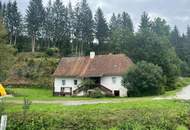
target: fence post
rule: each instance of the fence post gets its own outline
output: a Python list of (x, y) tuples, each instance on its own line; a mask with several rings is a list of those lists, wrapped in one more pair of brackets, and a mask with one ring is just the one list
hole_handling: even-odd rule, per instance
[(7, 115), (2, 115), (1, 119), (0, 130), (6, 130), (7, 120)]

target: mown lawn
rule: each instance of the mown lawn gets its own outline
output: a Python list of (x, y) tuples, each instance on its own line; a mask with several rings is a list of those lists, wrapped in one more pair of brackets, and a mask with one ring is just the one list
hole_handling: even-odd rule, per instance
[[(30, 107), (30, 111), (37, 112), (59, 112), (78, 111), (82, 111), (105, 110), (112, 111), (116, 110), (135, 109), (157, 109), (176, 110), (188, 110), (190, 107), (190, 106), (189, 102), (185, 101), (169, 100), (156, 100), (144, 99), (140, 99), (132, 100), (132, 99), (127, 102), (113, 103), (101, 104), (89, 105), (71, 106), (65, 106), (61, 104), (32, 104)], [(24, 109), (22, 109), (23, 105), (19, 104), (9, 103), (5, 103), (6, 108), (6, 112), (20, 112)]]
[(14, 94), (15, 96), (11, 98), (8, 99), (11, 100), (21, 100), (25, 97), (26, 97), (31, 100), (89, 100), (92, 98), (82, 97), (59, 97), (53, 96), (53, 90), (49, 89), (35, 88), (8, 88), (7, 90)]

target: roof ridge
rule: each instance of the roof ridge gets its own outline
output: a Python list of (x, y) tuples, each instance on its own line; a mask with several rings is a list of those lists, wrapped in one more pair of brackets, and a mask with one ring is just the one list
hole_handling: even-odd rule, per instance
[[(117, 56), (122, 55), (126, 56), (126, 54), (122, 53), (114, 54), (110, 53), (112, 54), (107, 54), (95, 55), (95, 57), (102, 56)], [(62, 59), (66, 59), (67, 58), (67, 59), (72, 58), (90, 58), (90, 56), (78, 56), (74, 57), (76, 56), (72, 56), (70, 57), (62, 57)]]

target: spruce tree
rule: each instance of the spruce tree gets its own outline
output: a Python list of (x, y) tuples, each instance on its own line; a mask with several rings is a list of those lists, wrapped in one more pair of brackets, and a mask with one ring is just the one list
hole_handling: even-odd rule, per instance
[(173, 46), (176, 47), (179, 45), (180, 41), (180, 34), (178, 29), (176, 25), (173, 30), (171, 32), (170, 36), (170, 40)]
[(165, 20), (160, 18), (161, 17), (157, 17), (152, 23), (152, 31), (155, 33), (160, 36), (164, 36), (169, 37), (170, 33), (170, 27)]
[(79, 44), (78, 45), (78, 49), (79, 55), (83, 55), (90, 51), (93, 47), (93, 43), (92, 43), (94, 38), (93, 35), (94, 22), (93, 19), (92, 12), (86, 0), (82, 0), (82, 2), (78, 3), (75, 9), (75, 32), (74, 32), (76, 39)]
[(53, 22), (53, 9), (52, 2), (53, 1), (49, 0), (48, 5), (45, 10), (45, 20), (44, 24), (45, 36), (45, 40), (47, 43), (47, 48), (50, 48), (53, 41), (53, 31), (54, 27)]
[(142, 16), (141, 17), (141, 22), (139, 28), (139, 32), (146, 33), (146, 32), (150, 32), (151, 30), (151, 23), (150, 18), (146, 12), (143, 12)]
[(13, 2), (12, 8), (12, 12), (13, 24), (13, 32), (14, 40), (14, 44), (15, 46), (17, 42), (17, 38), (21, 32), (21, 15), (19, 11), (18, 10), (17, 4), (16, 0)]
[(68, 14), (67, 10), (63, 4), (60, 0), (56, 0), (53, 5), (53, 27), (54, 25), (53, 33), (53, 37), (55, 45), (53, 46), (57, 46), (61, 51), (61, 53), (65, 55), (69, 53), (68, 51), (70, 51), (69, 42), (69, 33), (68, 18)]
[(109, 26), (111, 30), (113, 30), (117, 28), (117, 19), (115, 14), (114, 12), (110, 20)]
[(122, 15), (122, 22), (123, 28), (125, 28), (129, 30), (130, 32), (134, 32), (133, 23), (129, 14), (125, 12), (123, 12)]
[(42, 0), (31, 0), (28, 7), (26, 16), (27, 28), (28, 33), (30, 36), (32, 40), (32, 52), (35, 52), (36, 44), (36, 40), (37, 36), (39, 36), (43, 25), (45, 12), (43, 7)]
[(108, 40), (109, 30), (106, 20), (103, 14), (103, 10), (102, 12), (101, 8), (98, 8), (96, 13), (95, 16), (95, 30), (96, 38), (98, 39), (99, 43), (98, 48), (98, 52), (100, 52), (100, 53), (106, 50), (105, 45), (106, 40)]
[(75, 21), (74, 15), (74, 11), (72, 7), (72, 3), (70, 1), (67, 9), (68, 15), (68, 22), (69, 34), (70, 38), (71, 50), (72, 55), (74, 55), (74, 50), (75, 52), (74, 47), (74, 37), (75, 39), (74, 34), (74, 26), (75, 22), (74, 19)]

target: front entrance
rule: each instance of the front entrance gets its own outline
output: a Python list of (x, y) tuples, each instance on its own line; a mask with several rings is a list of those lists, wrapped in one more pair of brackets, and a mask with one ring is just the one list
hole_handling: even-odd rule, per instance
[(89, 79), (93, 81), (94, 81), (96, 85), (100, 85), (101, 83), (101, 78), (99, 77), (93, 77)]
[(118, 90), (114, 90), (114, 96), (119, 97), (120, 95), (120, 91)]
[(61, 96), (72, 96), (72, 87), (61, 87)]

